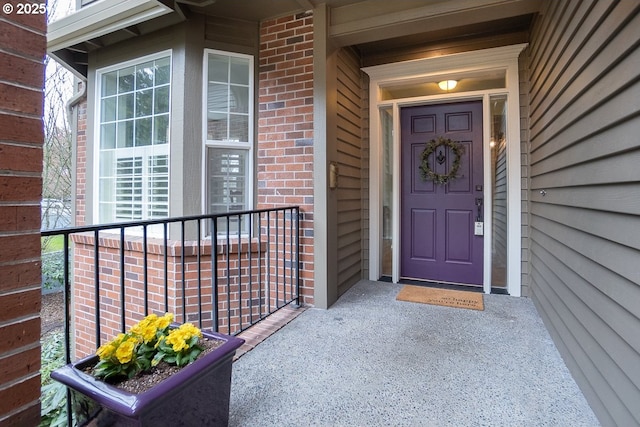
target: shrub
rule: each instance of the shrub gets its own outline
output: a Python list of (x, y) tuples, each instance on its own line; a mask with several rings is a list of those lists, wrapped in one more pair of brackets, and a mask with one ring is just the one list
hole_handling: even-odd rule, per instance
[(40, 427), (50, 426), (54, 427), (67, 425), (66, 390), (66, 386), (51, 379), (49, 373), (65, 364), (64, 335), (64, 331), (57, 331), (44, 338), (41, 344), (41, 418)]
[(45, 290), (59, 289), (63, 287), (64, 281), (64, 254), (61, 250), (60, 252), (55, 252), (44, 254), (42, 256), (42, 273), (43, 281), (42, 285)]

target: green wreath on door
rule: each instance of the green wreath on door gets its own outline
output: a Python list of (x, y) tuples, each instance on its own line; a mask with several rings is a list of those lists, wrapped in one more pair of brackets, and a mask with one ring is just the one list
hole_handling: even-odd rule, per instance
[[(461, 162), (461, 158), (465, 151), (464, 146), (457, 141), (442, 137), (438, 137), (429, 141), (421, 154), (421, 161), (420, 170), (422, 179), (426, 181), (432, 181), (437, 184), (445, 184), (458, 177), (457, 173), (460, 167)], [(445, 146), (451, 149), (455, 156), (451, 168), (447, 174), (437, 174), (429, 164), (429, 157), (436, 152), (437, 148)], [(438, 156), (434, 156), (434, 160), (438, 161), (441, 165), (447, 157), (442, 154), (442, 149)]]

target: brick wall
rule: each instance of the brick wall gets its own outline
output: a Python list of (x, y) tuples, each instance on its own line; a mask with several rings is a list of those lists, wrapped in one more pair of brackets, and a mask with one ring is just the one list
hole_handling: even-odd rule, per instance
[(257, 173), (258, 187), (258, 208), (287, 205), (299, 205), (303, 214), (301, 225), (301, 293), (304, 303), (313, 305), (313, 18), (310, 12), (278, 18), (262, 22), (260, 30), (258, 149)]
[[(0, 408), (0, 425), (38, 425), (40, 418), (40, 341), (40, 306), (41, 302), (40, 275), (40, 213), (43, 130), (43, 103), (45, 35), (46, 25), (44, 16), (0, 13), (0, 308)], [(8, 1), (15, 6), (18, 2)]]

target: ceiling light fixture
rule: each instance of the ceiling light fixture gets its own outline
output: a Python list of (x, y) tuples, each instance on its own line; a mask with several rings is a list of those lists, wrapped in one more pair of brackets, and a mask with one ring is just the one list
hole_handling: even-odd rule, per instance
[(443, 80), (438, 83), (438, 85), (441, 90), (448, 91), (454, 89), (457, 85), (458, 82), (455, 80)]

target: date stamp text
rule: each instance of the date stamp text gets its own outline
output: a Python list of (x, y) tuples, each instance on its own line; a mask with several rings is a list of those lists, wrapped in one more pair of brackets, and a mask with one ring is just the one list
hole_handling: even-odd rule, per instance
[(17, 3), (16, 4), (6, 3), (2, 6), (2, 12), (7, 15), (15, 14), (18, 15), (41, 15), (47, 13), (47, 8), (46, 3)]

